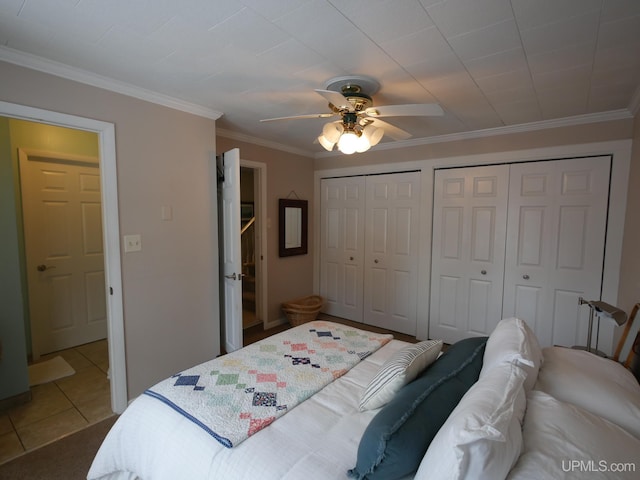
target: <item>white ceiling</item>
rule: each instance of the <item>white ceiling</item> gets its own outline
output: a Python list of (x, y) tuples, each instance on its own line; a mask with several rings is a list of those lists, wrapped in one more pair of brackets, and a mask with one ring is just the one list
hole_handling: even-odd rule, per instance
[[(218, 128), (290, 147), (294, 151), (313, 155), (324, 151), (314, 140), (327, 120), (315, 119), (260, 123), (262, 118), (327, 112), (327, 102), (312, 89), (325, 88), (328, 78), (350, 74), (369, 75), (382, 85), (374, 100), (376, 105), (438, 102), (446, 112), (442, 118), (406, 117), (385, 119), (413, 134), (413, 140), (578, 116), (599, 118), (599, 113), (612, 112), (623, 116), (635, 113), (640, 103), (640, 0), (130, 0), (0, 0), (0, 58), (156, 101), (214, 118), (221, 112)], [(392, 140), (386, 135), (381, 145)]]

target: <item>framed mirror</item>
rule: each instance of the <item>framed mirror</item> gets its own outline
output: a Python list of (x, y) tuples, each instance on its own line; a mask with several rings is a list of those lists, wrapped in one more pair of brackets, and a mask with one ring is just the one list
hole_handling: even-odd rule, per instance
[(279, 257), (307, 254), (308, 224), (308, 204), (307, 200), (288, 199), (279, 199)]

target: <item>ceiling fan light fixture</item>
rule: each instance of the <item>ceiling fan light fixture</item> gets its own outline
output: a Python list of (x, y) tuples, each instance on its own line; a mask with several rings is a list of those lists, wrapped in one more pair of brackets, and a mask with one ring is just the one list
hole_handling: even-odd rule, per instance
[(337, 143), (340, 137), (344, 130), (343, 126), (339, 123), (332, 122), (324, 125), (322, 132), (322, 134), (327, 140), (333, 144)]
[(342, 134), (338, 142), (338, 149), (344, 154), (349, 155), (355, 153), (358, 147), (359, 139), (358, 135), (353, 131), (349, 130)]
[(320, 135), (317, 139), (318, 141), (322, 146), (324, 148), (328, 151), (332, 151), (333, 147), (334, 147), (335, 143), (328, 140), (325, 135)]
[(362, 135), (358, 137), (357, 141), (356, 152), (358, 153), (362, 153), (370, 149), (371, 145), (368, 140), (364, 135)]
[(363, 127), (363, 135), (367, 140), (370, 146), (374, 146), (378, 144), (382, 138), (384, 134), (384, 129), (375, 127), (370, 124)]

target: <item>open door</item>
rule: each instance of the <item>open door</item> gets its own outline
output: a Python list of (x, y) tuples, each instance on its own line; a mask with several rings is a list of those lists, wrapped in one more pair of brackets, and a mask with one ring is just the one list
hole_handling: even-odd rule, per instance
[(236, 148), (222, 154), (220, 169), (223, 177), (220, 186), (222, 225), (222, 250), (221, 254), (222, 280), (221, 278), (224, 310), (222, 318), (224, 323), (224, 346), (227, 353), (240, 349), (243, 345), (242, 318), (242, 282), (241, 245), (240, 168), (240, 162), (239, 149)]

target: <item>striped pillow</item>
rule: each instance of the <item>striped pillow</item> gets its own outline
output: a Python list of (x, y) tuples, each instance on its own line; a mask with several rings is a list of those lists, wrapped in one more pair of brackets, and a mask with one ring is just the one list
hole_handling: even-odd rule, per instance
[(381, 407), (390, 401), (400, 389), (418, 376), (423, 370), (437, 359), (441, 351), (443, 344), (443, 340), (430, 340), (407, 346), (397, 352), (383, 365), (375, 376), (370, 382), (361, 398), (359, 407), (361, 411), (371, 410)]

